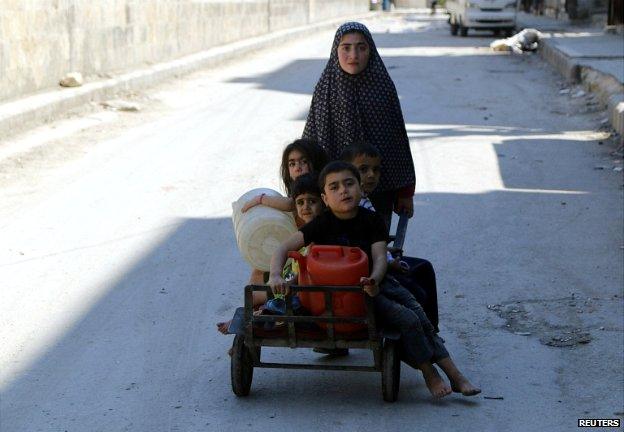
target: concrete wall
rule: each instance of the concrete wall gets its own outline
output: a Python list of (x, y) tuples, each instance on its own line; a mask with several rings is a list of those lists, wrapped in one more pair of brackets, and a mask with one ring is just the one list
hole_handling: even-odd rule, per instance
[(312, 22), (316, 22), (330, 19), (335, 17), (351, 15), (356, 11), (360, 13), (368, 11), (370, 6), (368, 0), (363, 1), (359, 0), (308, 0), (310, 7), (310, 19)]
[(112, 72), (172, 59), (226, 43), (267, 33), (273, 31), (338, 17), (366, 12), (369, 7), (369, 0), (0, 0), (0, 101), (55, 86), (65, 73), (76, 70), (87, 76)]
[[(431, 0), (427, 1), (428, 0), (395, 0), (394, 3), (397, 9), (398, 8), (425, 8), (430, 7), (431, 3)], [(439, 0), (438, 3), (440, 3)]]

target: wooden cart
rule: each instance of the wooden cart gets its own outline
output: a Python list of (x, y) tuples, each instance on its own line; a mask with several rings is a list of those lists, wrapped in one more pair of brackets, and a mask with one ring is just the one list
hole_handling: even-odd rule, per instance
[[(331, 294), (339, 292), (362, 292), (362, 287), (310, 286), (291, 286), (292, 294), (304, 291), (324, 292), (326, 309), (324, 316), (310, 316), (294, 315), (291, 295), (286, 297), (286, 315), (253, 315), (252, 291), (266, 291), (270, 299), (272, 295), (269, 287), (250, 285), (245, 287), (245, 308), (237, 308), (228, 331), (235, 335), (232, 349), (231, 364), (231, 380), (233, 392), (238, 396), (247, 396), (250, 391), (254, 368), (270, 368), (380, 372), (383, 400), (390, 402), (396, 401), (398, 394), (400, 377), (399, 336), (398, 332), (381, 331), (376, 326), (372, 299), (365, 294), (367, 312), (365, 317), (337, 317), (333, 315)], [(374, 362), (370, 365), (269, 363), (261, 360), (261, 346), (297, 348), (329, 348), (372, 349)], [(364, 330), (350, 333), (340, 333), (333, 330), (336, 323), (358, 323), (366, 326)], [(271, 330), (265, 330), (264, 323), (285, 323)], [(317, 323), (327, 323), (325, 330), (319, 327)]]
[[(306, 286), (290, 285), (291, 294), (286, 296), (286, 315), (253, 315), (253, 291), (265, 291), (269, 299), (274, 297), (269, 286), (249, 285), (245, 288), (244, 307), (237, 309), (229, 327), (229, 333), (235, 334), (232, 350), (231, 363), (231, 380), (233, 392), (240, 397), (249, 395), (254, 368), (269, 368), (348, 371), (375, 372), (381, 373), (382, 394), (384, 401), (393, 402), (397, 400), (400, 381), (400, 367), (399, 332), (380, 329), (376, 324), (372, 298), (364, 293), (361, 286)], [(277, 363), (263, 362), (261, 358), (263, 346), (272, 347), (305, 348), (325, 348), (370, 349), (373, 353), (373, 365), (367, 365)], [(361, 292), (365, 299), (366, 315), (362, 317), (335, 316), (333, 311), (332, 294), (341, 292)], [(322, 292), (325, 300), (325, 313), (319, 316), (293, 314), (292, 298), (298, 292)], [(400, 217), (396, 235), (392, 238), (395, 247), (402, 248), (407, 226), (407, 216)], [(364, 330), (348, 333), (334, 331), (334, 324), (363, 324)], [(271, 330), (265, 330), (266, 322), (274, 325), (279, 322), (284, 324)]]

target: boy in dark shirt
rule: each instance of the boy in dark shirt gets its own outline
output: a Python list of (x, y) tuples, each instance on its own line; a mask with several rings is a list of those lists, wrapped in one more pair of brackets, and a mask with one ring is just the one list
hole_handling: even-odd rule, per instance
[[(342, 161), (336, 161), (327, 165), (319, 176), (319, 185), (322, 190), (322, 198), (328, 209), (300, 229), (278, 247), (272, 258), (269, 283), (274, 293), (282, 294), (287, 292), (287, 284), (280, 275), (289, 250), (297, 250), (310, 243), (360, 247), (369, 257), (370, 276), (361, 280), (364, 291), (373, 298), (377, 314), (384, 325), (400, 330), (404, 363), (421, 370), (427, 386), (434, 397), (441, 398), (454, 391), (470, 396), (480, 393), (480, 389), (472, 385), (458, 370), (422, 309), (413, 296), (390, 276), (386, 277), (386, 256), (387, 230), (383, 219), (377, 214), (359, 206), (361, 195), (359, 171), (352, 165)], [(432, 363), (437, 363), (450, 380), (450, 386), (444, 381)]]

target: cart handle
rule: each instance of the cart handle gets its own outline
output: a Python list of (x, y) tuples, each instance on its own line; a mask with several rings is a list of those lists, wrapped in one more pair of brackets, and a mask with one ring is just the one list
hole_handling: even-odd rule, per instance
[(407, 228), (409, 217), (403, 212), (399, 217), (399, 221), (398, 221), (396, 233), (394, 238), (393, 247), (402, 250), (404, 244)]

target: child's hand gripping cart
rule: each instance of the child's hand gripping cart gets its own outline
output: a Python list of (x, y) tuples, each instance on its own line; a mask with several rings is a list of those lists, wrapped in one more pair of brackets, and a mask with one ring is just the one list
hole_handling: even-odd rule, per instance
[[(231, 361), (231, 380), (233, 392), (238, 396), (249, 395), (254, 367), (270, 368), (380, 372), (383, 399), (391, 403), (397, 400), (400, 378), (399, 333), (378, 328), (375, 318), (372, 298), (365, 294), (359, 283), (360, 276), (368, 276), (367, 256), (358, 248), (319, 245), (311, 247), (307, 257), (292, 251), (288, 255), (299, 262), (299, 285), (290, 285), (290, 292), (285, 298), (285, 313), (277, 315), (254, 315), (252, 296), (253, 291), (265, 291), (269, 299), (274, 298), (269, 286), (250, 285), (245, 287), (245, 307), (237, 309), (229, 328), (229, 333), (236, 335), (233, 343)], [(270, 363), (261, 361), (261, 346), (298, 348), (353, 349), (372, 349), (374, 361), (372, 365)], [(402, 217), (397, 232), (395, 243), (402, 245), (407, 219)]]

